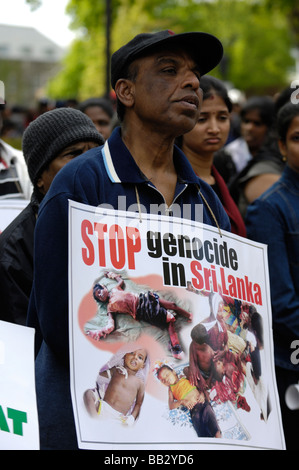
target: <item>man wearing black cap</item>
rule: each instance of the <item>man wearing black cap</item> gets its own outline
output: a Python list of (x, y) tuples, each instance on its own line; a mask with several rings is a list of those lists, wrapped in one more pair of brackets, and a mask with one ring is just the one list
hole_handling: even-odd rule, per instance
[(201, 102), (200, 76), (208, 72), (218, 64), (222, 56), (222, 44), (213, 36), (201, 32), (176, 35), (167, 30), (153, 34), (141, 34), (113, 54), (111, 62), (112, 85), (117, 97), (118, 116), (121, 123), (101, 148), (91, 150), (84, 156), (79, 157), (68, 165), (58, 174), (41, 206), (36, 228), (35, 245), (35, 275), (29, 310), (29, 325), (40, 324), (43, 340), (36, 362), (36, 378), (41, 444), (42, 449), (75, 449), (77, 445), (69, 385), (68, 308), (68, 200), (72, 199), (93, 206), (108, 204), (118, 210), (119, 198), (125, 199), (125, 210), (143, 206), (149, 213), (152, 207), (165, 207), (165, 214), (169, 213), (174, 205), (183, 211), (184, 204), (189, 206), (191, 219), (196, 219), (196, 206), (202, 206), (202, 222), (229, 231), (230, 227), (228, 218), (219, 200), (210, 186), (196, 176), (184, 154), (173, 145), (176, 137), (191, 130), (197, 121)]
[(61, 108), (44, 113), (32, 122), (24, 132), (22, 143), (24, 157), (26, 162), (30, 179), (33, 186), (33, 191), (30, 202), (27, 206), (0, 235), (0, 297), (1, 301), (0, 320), (25, 325), (29, 300), (33, 278), (33, 249), (34, 231), (39, 205), (50, 186), (54, 177), (60, 169), (74, 158), (92, 148), (101, 145), (104, 141), (103, 137), (99, 134), (91, 120), (80, 111), (69, 108)]

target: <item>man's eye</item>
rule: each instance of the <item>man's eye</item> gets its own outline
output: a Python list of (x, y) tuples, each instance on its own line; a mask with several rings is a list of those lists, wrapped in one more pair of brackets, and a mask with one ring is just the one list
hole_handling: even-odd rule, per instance
[(83, 151), (80, 149), (76, 150), (75, 150), (64, 155), (64, 158), (72, 158), (80, 155)]
[(166, 73), (170, 74), (174, 74), (176, 73), (176, 69), (173, 67), (167, 67), (169, 68), (165, 68), (163, 71)]

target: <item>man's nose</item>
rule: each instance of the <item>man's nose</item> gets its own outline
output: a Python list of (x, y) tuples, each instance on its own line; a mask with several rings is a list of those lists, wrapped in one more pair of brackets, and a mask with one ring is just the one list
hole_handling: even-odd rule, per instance
[(200, 80), (198, 75), (193, 71), (190, 70), (185, 72), (183, 82), (183, 87), (190, 87), (195, 90), (196, 90), (200, 88)]

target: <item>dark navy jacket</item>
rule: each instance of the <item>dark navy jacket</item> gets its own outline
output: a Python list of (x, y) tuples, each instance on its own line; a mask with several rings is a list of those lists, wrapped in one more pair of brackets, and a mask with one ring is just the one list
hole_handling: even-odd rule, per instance
[[(148, 181), (144, 177), (123, 142), (118, 128), (113, 133), (104, 146), (93, 149), (78, 157), (63, 168), (56, 176), (45, 198), (41, 204), (35, 232), (35, 249), (34, 280), (28, 315), (28, 325), (41, 330), (42, 346), (36, 361), (36, 376), (41, 438), (41, 447), (47, 449), (64, 449), (76, 447), (76, 442), (70, 398), (69, 384), (68, 359), (69, 352), (68, 345), (68, 199), (93, 206), (107, 203), (115, 209), (119, 209), (119, 196), (125, 196), (125, 210), (133, 207), (137, 211), (136, 186), (140, 197), (140, 205), (148, 211), (151, 204), (160, 205), (164, 203), (163, 195)], [(194, 220), (196, 215), (195, 204), (203, 206), (203, 223), (215, 226), (215, 222), (207, 206), (199, 195), (198, 186), (215, 216), (221, 229), (230, 231), (229, 219), (213, 189), (195, 175), (187, 159), (179, 149), (175, 148), (174, 161), (178, 177), (174, 203), (183, 210), (183, 204), (190, 204), (192, 209), (190, 218)]]
[(299, 371), (299, 366), (293, 363), (291, 359), (292, 352), (291, 343), (299, 338), (299, 174), (286, 166), (280, 179), (248, 208), (246, 222), (248, 238), (268, 245), (268, 253), (273, 325), (275, 362), (278, 366)]

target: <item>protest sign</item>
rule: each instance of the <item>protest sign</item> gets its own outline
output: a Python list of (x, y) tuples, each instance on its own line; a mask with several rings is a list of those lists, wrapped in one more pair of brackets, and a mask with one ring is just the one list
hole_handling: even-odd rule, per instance
[(6, 322), (0, 321), (0, 450), (39, 450), (39, 434), (35, 388), (34, 361), (34, 329)]
[(142, 220), (136, 213), (93, 207), (69, 201), (69, 311), (71, 390), (79, 447), (87, 449), (250, 449), (285, 449), (274, 369), (270, 297), (266, 246), (190, 220), (142, 213)]
[(28, 204), (29, 202), (28, 200), (16, 199), (17, 200), (9, 199), (4, 199), (0, 201), (0, 234), (19, 214)]

